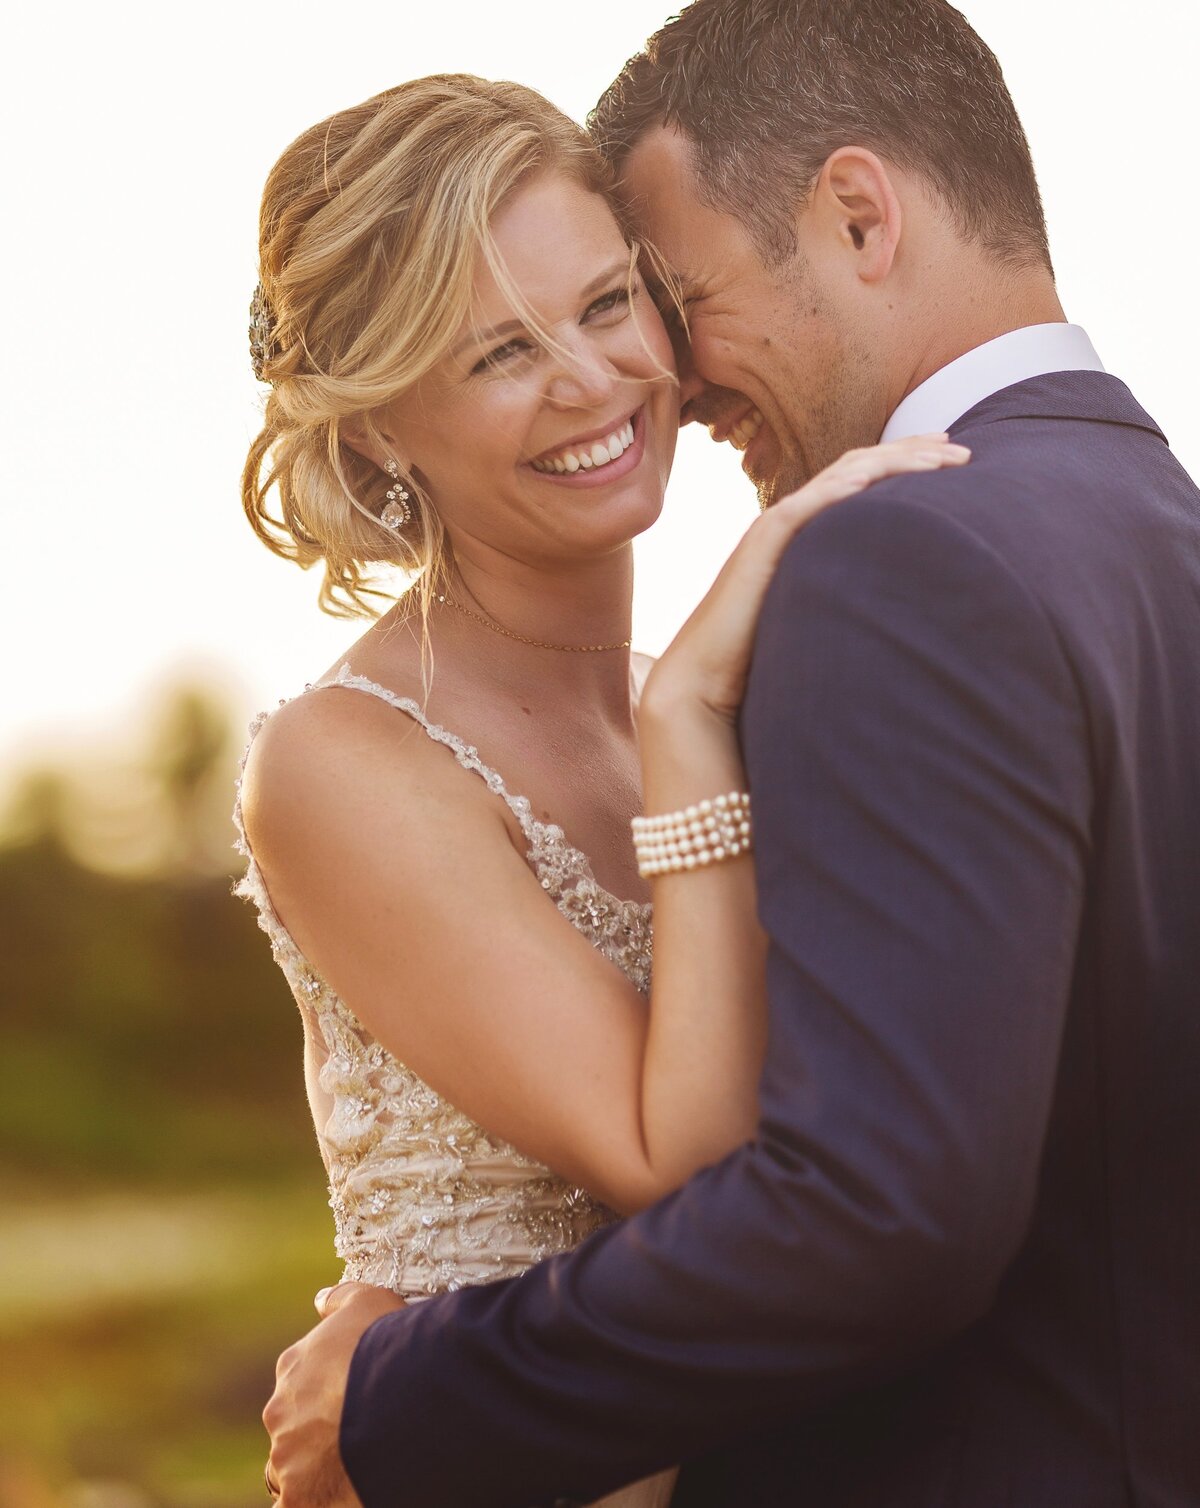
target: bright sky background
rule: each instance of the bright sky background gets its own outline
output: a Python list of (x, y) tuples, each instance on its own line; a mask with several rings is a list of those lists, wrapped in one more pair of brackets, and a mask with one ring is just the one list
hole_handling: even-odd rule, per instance
[[(69, 3), (20, 6), (8, 19), (0, 85), (5, 144), (7, 289), (2, 404), (4, 698), (0, 715), (0, 773), (68, 739), (77, 749), (104, 746), (136, 726), (155, 691), (186, 666), (230, 681), (247, 711), (299, 690), (362, 631), (316, 610), (317, 578), (271, 556), (252, 536), (240, 512), (237, 481), (260, 401), (246, 355), (246, 309), (255, 280), (256, 215), (262, 180), (284, 145), (314, 121), (412, 75), (461, 70), (526, 81), (580, 118), (672, 1), (463, 0), (435, 5), (294, 1), (284, 6), (216, 0), (202, 7)], [(1200, 7), (1183, 0), (963, 0), (962, 9), (998, 54), (1030, 137), (1047, 207), (1061, 294), (1069, 317), (1087, 326), (1105, 361), (1161, 422), (1185, 466), (1200, 475), (1200, 302), (1196, 87)], [(733, 451), (685, 431), (663, 521), (640, 546), (634, 642), (655, 652), (667, 641), (756, 510)]]

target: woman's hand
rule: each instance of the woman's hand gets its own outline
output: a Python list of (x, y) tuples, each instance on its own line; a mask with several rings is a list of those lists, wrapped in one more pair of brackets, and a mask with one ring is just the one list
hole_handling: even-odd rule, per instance
[(715, 581), (649, 675), (642, 697), (642, 714), (671, 722), (696, 712), (733, 725), (743, 698), (758, 618), (769, 585), (785, 549), (798, 530), (829, 505), (857, 494), (873, 483), (903, 473), (929, 471), (966, 463), (971, 452), (942, 433), (922, 436), (848, 452), (796, 492), (782, 498), (750, 526)]

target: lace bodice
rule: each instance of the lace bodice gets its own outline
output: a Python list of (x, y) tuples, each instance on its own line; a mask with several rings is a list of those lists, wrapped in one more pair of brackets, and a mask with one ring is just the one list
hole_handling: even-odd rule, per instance
[[(336, 1245), (348, 1279), (381, 1284), (412, 1298), (514, 1274), (540, 1259), (573, 1246), (613, 1217), (608, 1210), (460, 1113), (373, 1039), (347, 1006), (311, 967), (278, 917), (247, 840), (240, 809), (240, 774), (234, 818), (247, 868), (234, 893), (252, 902), (299, 1007), (305, 1028), (311, 1100), (336, 1223)], [(560, 827), (535, 820), (529, 800), (509, 793), (501, 776), (481, 762), (475, 749), (427, 719), (418, 704), (352, 672), (345, 663), (323, 686), (341, 686), (376, 696), (406, 714), (508, 804), (528, 841), (527, 859), (551, 903), (644, 993), (648, 990), (651, 959), (651, 907), (617, 899), (598, 885), (585, 856), (570, 845)], [(264, 712), (250, 724), (250, 744), (267, 717)]]

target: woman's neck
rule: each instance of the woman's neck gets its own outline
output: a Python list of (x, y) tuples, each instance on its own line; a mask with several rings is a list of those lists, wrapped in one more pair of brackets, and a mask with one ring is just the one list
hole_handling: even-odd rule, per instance
[(609, 556), (569, 566), (540, 567), (475, 550), (453, 560), (445, 602), (435, 601), (430, 623), (436, 658), (448, 670), (453, 664), (455, 681), (480, 681), (508, 696), (554, 705), (591, 704), (621, 723), (630, 717), (630, 632), (633, 577), (632, 549), (628, 547)]

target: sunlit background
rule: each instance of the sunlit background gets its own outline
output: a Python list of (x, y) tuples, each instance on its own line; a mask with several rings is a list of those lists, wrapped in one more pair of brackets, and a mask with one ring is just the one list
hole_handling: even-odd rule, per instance
[[(665, 12), (655, 1), (402, 4), (89, 6), (76, 4), (23, 8), (7, 22), (0, 94), (5, 146), (3, 445), (3, 710), (0, 714), (0, 943), (4, 964), (3, 1091), (0, 1108), (0, 1508), (227, 1508), (260, 1501), (263, 1438), (257, 1421), (277, 1351), (307, 1325), (311, 1291), (336, 1277), (322, 1179), (302, 1097), (295, 1011), (248, 911), (229, 897), (231, 786), (248, 716), (317, 678), (361, 630), (316, 611), (317, 581), (265, 552), (242, 520), (236, 482), (261, 401), (245, 352), (259, 189), (279, 150), (310, 123), (410, 75), (463, 70), (529, 82), (578, 118)], [(1200, 27), (1192, 0), (967, 0), (962, 8), (999, 55), (1035, 151), (1064, 304), (1167, 432), (1185, 465), (1200, 473), (1195, 79)], [(640, 545), (634, 642), (661, 650), (756, 510), (733, 453), (686, 431), (663, 522)]]

